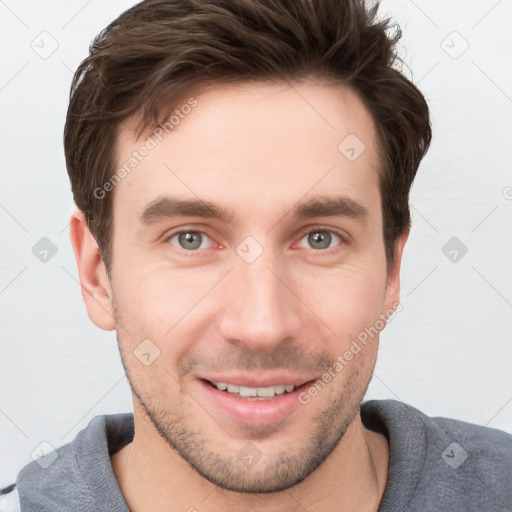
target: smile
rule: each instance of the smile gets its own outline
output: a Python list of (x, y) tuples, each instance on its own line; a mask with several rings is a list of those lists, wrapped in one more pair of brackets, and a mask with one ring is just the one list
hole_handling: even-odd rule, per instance
[[(281, 383), (277, 384), (280, 380), (274, 378), (274, 385), (267, 385), (271, 382), (257, 382), (246, 379), (239, 379), (238, 384), (217, 379), (212, 380), (198, 377), (195, 382), (200, 385), (198, 389), (201, 395), (205, 399), (205, 403), (215, 416), (220, 416), (237, 423), (253, 426), (266, 426), (280, 423), (296, 411), (305, 409), (298, 397), (302, 390), (311, 384), (313, 380), (297, 379), (282, 379)], [(251, 384), (252, 386), (242, 384)]]
[(273, 398), (277, 395), (293, 392), (296, 387), (295, 385), (281, 385), (265, 387), (251, 387), (241, 386), (220, 382), (208, 382), (219, 390), (224, 391), (233, 395), (249, 399), (256, 399), (263, 400)]

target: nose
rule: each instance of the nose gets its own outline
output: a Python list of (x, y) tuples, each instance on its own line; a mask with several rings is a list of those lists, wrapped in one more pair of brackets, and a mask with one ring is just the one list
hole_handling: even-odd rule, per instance
[(304, 317), (304, 306), (298, 298), (291, 282), (291, 278), (276, 259), (262, 255), (254, 262), (248, 263), (241, 259), (235, 262), (235, 267), (223, 284), (222, 296), (226, 299), (222, 303), (221, 314), (220, 331), (224, 339), (232, 343), (243, 344), (255, 351), (267, 351), (276, 345), (287, 340), (296, 340), (301, 330), (301, 322)]

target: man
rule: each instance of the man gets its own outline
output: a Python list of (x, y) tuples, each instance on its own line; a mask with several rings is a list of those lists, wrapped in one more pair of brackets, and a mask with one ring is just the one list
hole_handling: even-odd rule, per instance
[(431, 138), (428, 108), (421, 93), (394, 68), (396, 38), (388, 35), (389, 25), (358, 1), (310, 0), (149, 0), (125, 12), (98, 36), (74, 78), (65, 131), (66, 162), (78, 211), (71, 218), (71, 236), (88, 316), (100, 329), (116, 330), (122, 362), (133, 393), (134, 413), (95, 417), (73, 442), (58, 449), (58, 458), (49, 465), (33, 462), (19, 472), (15, 486), (22, 511), (96, 510), (115, 511), (296, 511), (398, 511), (471, 510), (502, 511), (512, 509), (512, 435), (446, 418), (430, 418), (412, 407), (395, 401), (362, 401), (374, 370), (380, 331), (399, 307), (400, 264), (410, 225), (408, 193)]

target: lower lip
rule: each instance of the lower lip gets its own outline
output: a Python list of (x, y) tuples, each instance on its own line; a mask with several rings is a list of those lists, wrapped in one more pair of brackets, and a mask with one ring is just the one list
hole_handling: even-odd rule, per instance
[(285, 419), (302, 405), (298, 400), (298, 396), (311, 382), (306, 383), (290, 393), (286, 392), (280, 395), (276, 395), (268, 400), (250, 400), (236, 396), (225, 391), (221, 391), (211, 385), (202, 379), (198, 379), (202, 391), (213, 404), (215, 408), (220, 410), (231, 418), (238, 422), (254, 426), (264, 426), (279, 423)]

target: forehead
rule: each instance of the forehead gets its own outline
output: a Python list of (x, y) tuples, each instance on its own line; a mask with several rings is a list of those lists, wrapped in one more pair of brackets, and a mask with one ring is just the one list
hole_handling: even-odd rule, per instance
[(257, 211), (260, 216), (265, 212), (275, 215), (308, 196), (344, 195), (365, 204), (368, 209), (377, 211), (381, 207), (377, 176), (379, 163), (375, 126), (372, 117), (356, 93), (344, 86), (328, 86), (306, 82), (291, 84), (272, 84), (256, 83), (233, 86), (218, 86), (181, 101), (168, 121), (167, 130), (159, 128), (136, 140), (133, 133), (134, 119), (120, 126), (117, 150), (117, 169), (125, 168), (124, 178), (115, 186), (114, 205), (115, 217), (121, 215), (135, 222), (146, 206), (163, 195), (208, 201), (238, 212), (240, 217), (250, 218)]

